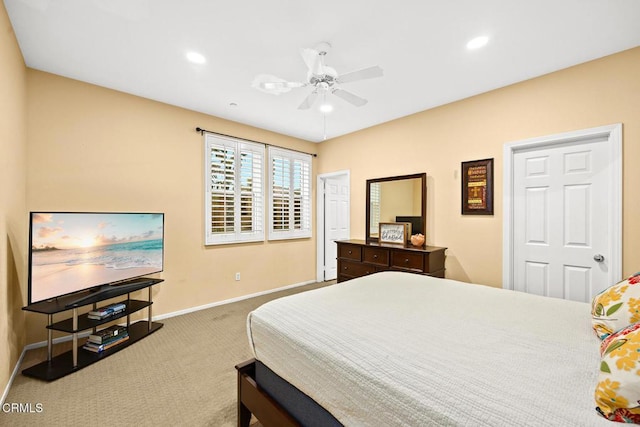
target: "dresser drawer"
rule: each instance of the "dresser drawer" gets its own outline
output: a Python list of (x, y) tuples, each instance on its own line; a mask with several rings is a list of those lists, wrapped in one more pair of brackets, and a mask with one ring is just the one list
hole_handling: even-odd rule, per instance
[(354, 240), (347, 241), (337, 241), (337, 265), (338, 269), (337, 276), (338, 282), (349, 280), (381, 271), (393, 270), (421, 274), (426, 274), (437, 277), (444, 277), (445, 269), (445, 247), (425, 246), (421, 248), (384, 244)]
[(351, 260), (360, 261), (362, 260), (362, 247), (360, 246), (348, 244), (338, 244), (338, 258), (351, 259)]
[(388, 249), (372, 247), (363, 247), (363, 262), (373, 264), (377, 266), (389, 267), (389, 251)]
[(343, 276), (358, 277), (370, 274), (375, 272), (376, 270), (374, 266), (368, 266), (365, 264), (339, 259), (338, 264), (339, 274)]
[(424, 263), (423, 254), (420, 252), (400, 251), (396, 250), (392, 250), (391, 255), (391, 267), (395, 269), (400, 269), (413, 271), (420, 272), (424, 272)]

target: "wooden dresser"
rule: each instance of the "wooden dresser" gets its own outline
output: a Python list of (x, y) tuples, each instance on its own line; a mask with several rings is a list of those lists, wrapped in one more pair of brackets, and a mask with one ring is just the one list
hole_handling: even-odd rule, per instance
[(418, 247), (387, 244), (382, 244), (375, 242), (367, 242), (363, 240), (348, 240), (344, 241), (336, 241), (337, 245), (338, 277), (336, 281), (340, 282), (380, 271), (392, 270), (403, 271), (443, 278), (445, 271), (445, 250), (448, 248), (428, 246)]

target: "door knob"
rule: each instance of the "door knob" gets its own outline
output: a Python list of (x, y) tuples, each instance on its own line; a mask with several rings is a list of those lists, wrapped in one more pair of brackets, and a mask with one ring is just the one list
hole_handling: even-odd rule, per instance
[(604, 257), (604, 256), (600, 254), (595, 254), (593, 258), (596, 262), (603, 262), (605, 258)]

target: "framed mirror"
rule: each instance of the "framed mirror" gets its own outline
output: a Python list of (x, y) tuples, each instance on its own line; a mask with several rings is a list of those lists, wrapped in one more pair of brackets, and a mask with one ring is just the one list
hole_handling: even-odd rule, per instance
[(387, 222), (410, 222), (412, 226), (412, 234), (421, 233), (426, 235), (426, 173), (372, 179), (366, 180), (366, 242), (378, 242), (379, 224)]

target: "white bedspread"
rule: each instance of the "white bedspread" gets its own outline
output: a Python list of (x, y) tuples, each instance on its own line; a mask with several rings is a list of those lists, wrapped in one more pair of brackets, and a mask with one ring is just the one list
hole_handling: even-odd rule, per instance
[(590, 328), (590, 308), (588, 304), (544, 297), (406, 273), (384, 272), (276, 300), (259, 307), (248, 316), (248, 330), (255, 357), (331, 412), (344, 426), (524, 426), (615, 426), (596, 414), (593, 395), (599, 366), (599, 341)]

